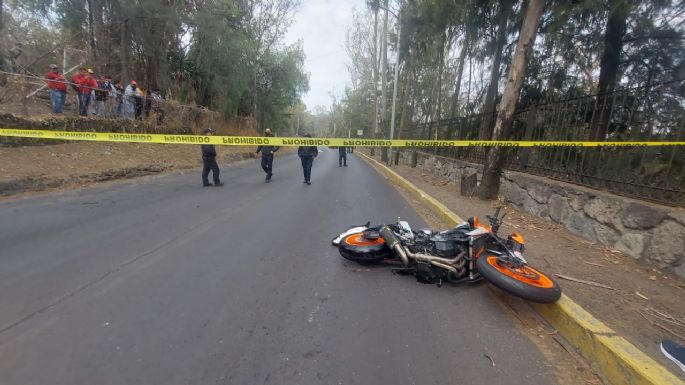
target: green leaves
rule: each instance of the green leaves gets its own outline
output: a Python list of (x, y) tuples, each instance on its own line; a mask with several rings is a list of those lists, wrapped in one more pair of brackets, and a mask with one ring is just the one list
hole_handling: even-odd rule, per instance
[[(294, 10), (300, 2), (293, 0), (10, 0), (10, 15), (16, 15), (10, 26), (15, 35), (26, 43), (25, 53), (32, 53), (67, 41), (68, 47), (82, 50), (70, 57), (71, 61), (79, 61), (101, 73), (128, 77), (121, 82), (136, 79), (144, 89), (161, 88), (183, 103), (199, 104), (221, 112), (226, 116), (245, 115), (256, 116), (262, 124), (278, 124), (286, 110), (297, 103), (300, 97), (308, 88), (308, 79), (304, 70), (304, 54), (300, 45), (284, 46), (281, 40), (292, 20)], [(56, 57), (46, 57), (45, 62), (62, 62)], [(65, 38), (51, 31), (64, 32)]]

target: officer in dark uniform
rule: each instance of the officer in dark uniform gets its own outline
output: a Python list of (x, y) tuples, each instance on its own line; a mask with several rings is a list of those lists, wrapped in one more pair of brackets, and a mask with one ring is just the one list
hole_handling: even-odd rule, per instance
[[(219, 177), (220, 171), (216, 159), (217, 154), (214, 145), (210, 144), (201, 145), (203, 164), (202, 178), (203, 186), (213, 186), (209, 183), (208, 176), (211, 169), (213, 174), (214, 186), (219, 187), (224, 185), (220, 181)], [(206, 128), (203, 132), (203, 134), (209, 136), (213, 134), (214, 130), (211, 128)]]
[[(311, 186), (311, 171), (313, 163), (314, 158), (318, 156), (318, 150), (316, 146), (299, 146), (297, 153), (301, 160), (303, 170), (304, 178), (304, 183)], [(304, 137), (307, 138), (311, 138), (311, 134), (305, 134)]]
[(339, 149), (339, 167), (347, 167), (346, 161), (347, 157), (346, 155), (347, 153), (347, 148), (342, 146), (341, 146), (337, 148)]
[[(263, 145), (257, 148), (256, 153), (260, 153), (260, 151), (262, 155), (261, 162), (261, 166), (266, 174), (265, 183), (270, 183), (273, 172), (273, 164), (274, 152), (278, 151), (278, 147), (274, 146)], [(268, 127), (265, 131), (265, 136), (269, 137), (273, 136), (272, 130)]]

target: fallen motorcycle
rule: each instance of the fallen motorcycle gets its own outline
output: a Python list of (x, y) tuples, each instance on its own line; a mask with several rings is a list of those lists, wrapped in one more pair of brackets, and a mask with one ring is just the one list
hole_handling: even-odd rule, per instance
[(486, 216), (490, 224), (486, 225), (479, 222), (477, 217), (472, 217), (465, 222), (451, 229), (439, 232), (423, 229), (414, 232), (408, 223), (400, 220), (393, 224), (370, 227), (368, 222), (366, 225), (352, 227), (333, 239), (332, 243), (338, 247), (340, 253), (344, 258), (363, 264), (368, 264), (387, 261), (400, 266), (392, 269), (396, 273), (413, 275), (421, 282), (441, 285), (445, 282), (455, 283), (476, 282), (483, 278), (504, 291), (532, 302), (553, 303), (561, 297), (561, 290), (557, 283), (545, 274), (529, 266), (523, 256), (525, 242), (523, 237), (516, 232), (504, 239), (497, 234), (505, 215), (499, 216), (500, 208), (497, 208), (493, 216)]

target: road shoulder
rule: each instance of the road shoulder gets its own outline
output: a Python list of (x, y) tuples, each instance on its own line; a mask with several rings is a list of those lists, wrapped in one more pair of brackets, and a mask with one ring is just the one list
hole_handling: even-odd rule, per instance
[[(675, 277), (669, 277), (638, 264), (629, 258), (613, 250), (608, 250), (569, 234), (559, 227), (508, 207), (507, 225), (502, 231), (522, 231), (526, 237), (531, 262), (548, 272), (607, 282), (613, 289), (600, 289), (573, 282), (562, 281), (565, 292), (614, 329), (609, 333), (630, 336), (630, 342), (619, 337), (592, 339), (583, 343), (585, 349), (601, 355), (607, 361), (606, 348), (610, 352), (623, 347), (627, 358), (637, 355), (641, 349), (649, 355), (641, 357), (633, 364), (647, 369), (633, 373), (633, 379), (642, 379), (635, 382), (617, 382), (625, 378), (625, 367), (611, 369), (608, 365), (602, 374), (616, 383), (636, 383), (683, 384), (672, 374), (654, 369), (660, 366), (649, 357), (666, 366), (673, 365), (658, 353), (658, 344), (662, 338), (676, 338), (672, 334), (659, 328), (659, 320), (650, 319), (650, 315), (667, 314), (683, 314), (683, 302), (677, 300), (682, 293), (681, 282)], [(398, 177), (389, 177), (397, 184), (414, 184), (421, 191), (414, 194), (421, 200), (423, 194), (433, 197), (435, 201), (462, 217), (477, 215), (482, 217), (492, 211), (494, 206), (503, 204), (499, 202), (494, 204), (460, 196), (456, 186), (445, 179), (426, 174), (406, 166), (392, 166)], [(587, 329), (580, 328), (576, 333)], [(629, 344), (634, 350), (628, 349)]]

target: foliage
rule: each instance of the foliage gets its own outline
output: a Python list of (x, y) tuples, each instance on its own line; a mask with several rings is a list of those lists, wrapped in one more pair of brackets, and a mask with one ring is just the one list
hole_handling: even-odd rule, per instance
[[(300, 97), (308, 88), (308, 77), (304, 70), (304, 56), (301, 44), (283, 45), (282, 38), (293, 18), (293, 13), (300, 2), (296, 0), (9, 0), (8, 30), (12, 36), (2, 45), (11, 47), (15, 40), (24, 43), (26, 57), (36, 57), (56, 46), (69, 48), (67, 61), (72, 64), (82, 61), (99, 74), (107, 74), (125, 82), (135, 78), (145, 89), (160, 88), (175, 99), (187, 104), (199, 104), (218, 111), (227, 116), (254, 116), (264, 126), (279, 126), (283, 121), (285, 112), (299, 101)], [(35, 72), (41, 72), (48, 62), (62, 62), (62, 49), (58, 49), (33, 65)], [(1, 56), (7, 56), (5, 47)]]
[[(519, 103), (523, 105), (550, 100), (592, 95), (598, 91), (598, 81), (602, 70), (600, 60), (605, 49), (604, 38), (607, 31), (607, 19), (613, 6), (627, 10), (626, 30), (621, 39), (621, 49), (615, 89), (640, 86), (655, 87), (659, 84), (685, 78), (685, 2), (676, 0), (571, 0), (548, 1), (543, 14), (530, 63), (526, 72)], [(391, 0), (390, 8), (401, 15), (401, 26), (393, 19), (390, 37), (401, 27), (402, 39), (399, 47), (390, 44), (390, 58), (399, 57), (400, 72), (399, 91), (409, 84), (406, 98), (398, 98), (398, 120), (404, 111), (413, 125), (422, 132), (408, 133), (415, 137), (428, 133), (423, 126), (416, 125), (450, 117), (450, 99), (458, 100), (458, 116), (473, 115), (483, 111), (486, 91), (490, 83), (489, 74), (493, 59), (494, 38), (498, 31), (500, 1), (490, 0), (456, 2), (444, 0)], [(373, 18), (375, 7), (384, 7), (381, 1), (368, 1), (368, 10), (357, 15), (348, 33), (348, 52), (353, 85), (341, 102), (350, 118), (367, 126), (372, 124), (373, 114), (369, 112), (374, 103), (368, 99), (379, 86), (373, 83)], [(513, 1), (513, 11), (507, 27), (502, 64), (497, 83), (500, 98), (522, 21), (524, 1)], [(472, 38), (468, 47), (459, 95), (453, 95), (458, 74), (458, 58), (469, 34)], [(442, 38), (446, 42), (442, 80), (439, 74)], [(380, 69), (392, 76), (392, 64)], [(677, 108), (664, 114), (678, 114), (681, 109)], [(391, 81), (386, 92), (392, 94)]]

